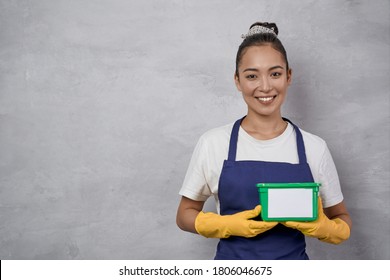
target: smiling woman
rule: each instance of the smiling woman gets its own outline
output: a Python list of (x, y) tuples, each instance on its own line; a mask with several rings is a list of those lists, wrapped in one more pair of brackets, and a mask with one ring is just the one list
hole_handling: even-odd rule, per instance
[[(247, 115), (231, 124), (211, 130), (202, 135), (195, 149), (180, 192), (182, 198), (177, 211), (177, 224), (181, 229), (210, 238), (220, 238), (215, 259), (307, 259), (305, 236), (310, 236), (329, 243), (338, 244), (349, 238), (351, 221), (345, 205), (336, 169), (330, 153), (324, 140), (319, 137), (300, 129), (288, 119), (282, 117), (281, 111), (292, 77), (292, 71), (289, 67), (286, 52), (278, 37), (278, 29), (275, 23), (256, 23), (251, 26), (237, 52), (234, 79), (237, 89), (241, 92), (247, 107)], [(321, 184), (317, 220), (308, 222), (295, 222), (291, 221), (271, 222), (263, 221), (258, 217), (266, 203), (259, 200), (256, 185), (260, 183), (303, 183), (314, 182)], [(218, 213), (206, 213), (202, 211), (205, 201), (213, 195), (217, 204)]]
[[(235, 76), (235, 81), (237, 88), (242, 94), (245, 101), (248, 107), (248, 118), (244, 119), (242, 125), (247, 130), (253, 131), (254, 137), (260, 140), (272, 139), (285, 130), (287, 123), (281, 117), (281, 107), (285, 99), (287, 93), (287, 89), (291, 81), (291, 70), (287, 68), (285, 61), (280, 53), (270, 46), (252, 46), (247, 50), (241, 60), (238, 72)], [(247, 120), (263, 118), (279, 120), (279, 122), (275, 122), (274, 130), (271, 135), (264, 135), (262, 136), (257, 133), (255, 128), (250, 126)], [(260, 133), (264, 130), (259, 130)]]

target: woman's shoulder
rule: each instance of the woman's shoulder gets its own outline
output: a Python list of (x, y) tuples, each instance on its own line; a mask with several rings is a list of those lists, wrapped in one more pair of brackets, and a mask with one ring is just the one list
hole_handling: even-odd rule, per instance
[(318, 151), (316, 152), (324, 152), (327, 146), (326, 142), (324, 139), (317, 135), (310, 132), (304, 130), (300, 128), (301, 133), (305, 144), (306, 149)]
[(214, 158), (224, 158), (227, 154), (229, 144), (230, 136), (233, 124), (229, 124), (217, 127), (208, 130), (201, 135), (198, 141), (197, 145), (195, 149), (198, 153)]

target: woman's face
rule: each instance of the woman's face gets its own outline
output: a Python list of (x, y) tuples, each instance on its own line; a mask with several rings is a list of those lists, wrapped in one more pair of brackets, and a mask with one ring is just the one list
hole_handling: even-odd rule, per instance
[(285, 61), (281, 53), (269, 46), (265, 46), (252, 46), (247, 49), (242, 57), (238, 70), (239, 76), (235, 76), (235, 82), (238, 89), (242, 94), (244, 99), (248, 106), (248, 114), (253, 114), (272, 117), (281, 117), (281, 106), (285, 99), (287, 93), (287, 89), (291, 82), (291, 69), (287, 70)]

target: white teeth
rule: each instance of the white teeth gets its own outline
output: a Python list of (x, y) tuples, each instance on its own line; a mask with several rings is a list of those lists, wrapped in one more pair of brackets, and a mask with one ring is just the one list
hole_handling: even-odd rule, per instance
[(273, 97), (258, 97), (259, 100), (265, 102), (269, 101), (273, 99)]

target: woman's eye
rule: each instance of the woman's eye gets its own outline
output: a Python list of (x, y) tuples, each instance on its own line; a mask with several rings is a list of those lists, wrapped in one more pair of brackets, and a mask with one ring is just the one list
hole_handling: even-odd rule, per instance
[(270, 75), (273, 77), (278, 77), (282, 75), (282, 74), (278, 72), (274, 72)]
[(252, 74), (248, 75), (247, 74), (246, 78), (252, 80), (252, 79), (256, 79), (256, 75)]

